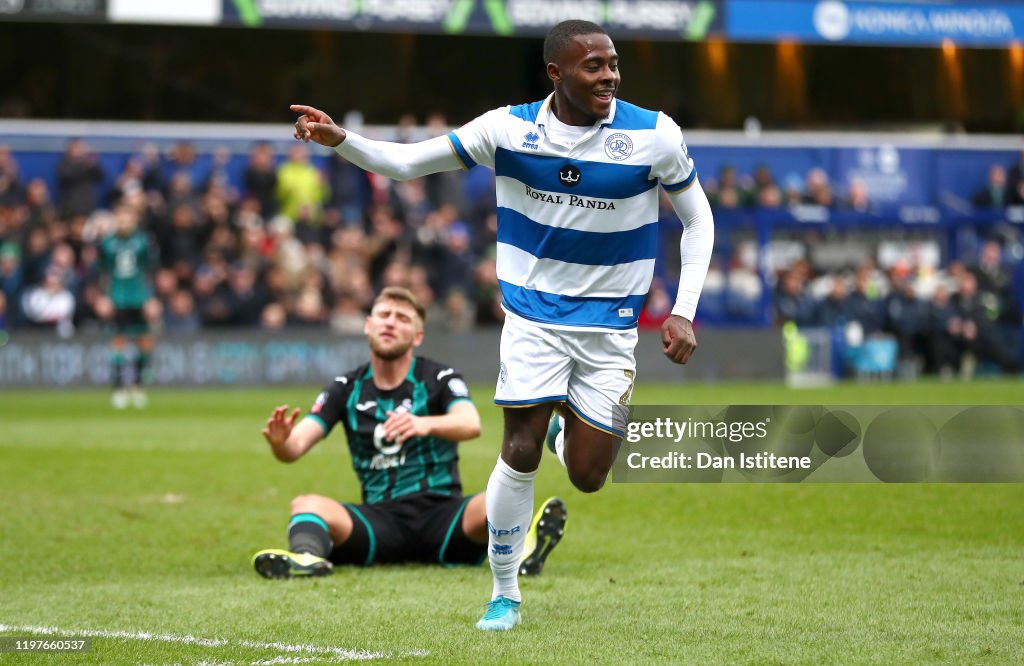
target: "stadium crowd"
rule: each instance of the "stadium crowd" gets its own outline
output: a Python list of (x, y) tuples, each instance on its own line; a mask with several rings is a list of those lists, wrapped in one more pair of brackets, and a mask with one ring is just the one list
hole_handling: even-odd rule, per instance
[[(0, 328), (47, 327), (66, 335), (73, 331), (103, 329), (109, 316), (97, 248), (101, 239), (113, 231), (113, 209), (132, 206), (152, 241), (154, 298), (145, 311), (152, 326), (168, 335), (225, 327), (329, 327), (339, 332), (359, 333), (374, 293), (384, 286), (406, 286), (428, 305), (428, 325), (458, 331), (499, 322), (502, 316), (494, 255), (497, 227), (492, 172), (486, 169), (439, 174), (406, 182), (394, 182), (364, 172), (334, 154), (322, 170), (311, 161), (307, 145), (294, 144), (280, 157), (269, 143), (253, 145), (240, 183), (228, 176), (229, 150), (217, 150), (211, 160), (199, 161), (191, 143), (179, 142), (163, 155), (154, 145), (145, 145), (127, 160), (108, 192), (100, 188), (106, 174), (83, 140), (70, 140), (56, 172), (57, 192), (50, 192), (44, 179), (23, 180), (12, 151), (0, 145)], [(1016, 356), (995, 335), (1000, 323), (1021, 322), (1001, 245), (988, 242), (975, 265), (950, 264), (934, 274), (918, 275), (916, 265), (883, 272), (869, 262), (848, 273), (818, 271), (807, 261), (796, 261), (778, 271), (774, 301), (777, 320), (804, 326), (857, 322), (865, 334), (888, 333), (900, 340), (901, 357), (914, 356), (927, 371), (957, 370), (966, 352), (1016, 371)], [(768, 208), (809, 205), (866, 213), (873, 209), (864, 183), (853, 179), (840, 194), (823, 169), (788, 175), (780, 185), (767, 164), (746, 175), (727, 165), (704, 183), (714, 209)], [(994, 165), (974, 204), (995, 207), (1024, 203), (1024, 150), (1017, 164)], [(673, 285), (656, 278), (640, 325), (658, 326), (671, 309)], [(406, 117), (397, 127), (398, 140), (416, 140), (414, 120)], [(446, 131), (444, 118), (433, 115), (426, 125), (431, 136)], [(666, 228), (678, 225), (665, 205)], [(706, 290), (715, 290), (715, 263)]]

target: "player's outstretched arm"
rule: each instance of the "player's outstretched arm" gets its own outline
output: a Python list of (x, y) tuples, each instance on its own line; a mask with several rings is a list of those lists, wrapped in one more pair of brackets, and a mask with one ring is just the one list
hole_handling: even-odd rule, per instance
[(443, 171), (457, 170), (463, 167), (448, 138), (443, 136), (416, 143), (406, 144), (370, 140), (338, 127), (327, 114), (313, 107), (295, 104), (290, 106), (291, 110), (301, 114), (295, 122), (295, 138), (304, 141), (312, 140), (322, 145), (333, 148), (343, 157), (362, 169), (397, 180), (407, 180)]
[(313, 420), (307, 419), (297, 423), (301, 410), (297, 407), (288, 415), (288, 404), (275, 408), (262, 431), (263, 436), (270, 445), (274, 456), (282, 462), (293, 462), (302, 456), (318, 442), (323, 436), (323, 428)]
[(387, 440), (398, 442), (411, 438), (432, 435), (436, 437), (456, 442), (465, 441), (479, 436), (481, 432), (480, 418), (475, 406), (472, 402), (465, 400), (454, 403), (446, 414), (434, 416), (415, 416), (407, 412), (389, 412), (385, 427)]

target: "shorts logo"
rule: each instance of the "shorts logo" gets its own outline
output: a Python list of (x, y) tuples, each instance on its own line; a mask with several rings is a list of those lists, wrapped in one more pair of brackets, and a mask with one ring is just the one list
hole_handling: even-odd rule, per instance
[(581, 180), (582, 176), (581, 170), (571, 164), (561, 167), (558, 174), (560, 182), (567, 187), (574, 187), (578, 185)]
[(620, 133), (616, 133), (611, 135), (606, 139), (604, 148), (608, 157), (614, 160), (619, 161), (626, 159), (631, 155), (633, 148), (633, 142), (626, 134)]
[(507, 382), (508, 376), (507, 366), (502, 361), (499, 366), (499, 381), (500, 385), (504, 386)]

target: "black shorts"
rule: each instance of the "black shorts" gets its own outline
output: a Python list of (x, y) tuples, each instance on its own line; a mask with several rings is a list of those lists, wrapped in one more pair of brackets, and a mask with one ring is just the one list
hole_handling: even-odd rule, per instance
[(486, 559), (487, 545), (474, 543), (462, 530), (462, 517), (466, 506), (472, 497), (452, 497), (434, 494), (417, 494), (395, 500), (371, 504), (343, 504), (352, 517), (353, 531), (349, 539), (333, 548), (329, 559), (336, 564), (351, 564), (365, 566), (380, 563), (415, 562), (446, 565), (478, 565)]
[(115, 331), (117, 334), (136, 335), (143, 335), (148, 333), (149, 327), (144, 315), (141, 307), (133, 308), (119, 308), (115, 309)]

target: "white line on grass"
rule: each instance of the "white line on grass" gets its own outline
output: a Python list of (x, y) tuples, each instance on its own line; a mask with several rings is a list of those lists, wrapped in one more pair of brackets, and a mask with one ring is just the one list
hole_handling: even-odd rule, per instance
[[(116, 630), (106, 630), (84, 629), (71, 630), (54, 627), (14, 625), (0, 624), (0, 632), (23, 632), (31, 634), (76, 637), (88, 637), (139, 640), (194, 645), (214, 648), (235, 646), (244, 648), (262, 650), (272, 650), (288, 653), (302, 653), (319, 657), (330, 657), (334, 659), (363, 661), (377, 659), (392, 659), (397, 657), (426, 656), (430, 653), (424, 650), (416, 650), (397, 654), (344, 648), (274, 642), (258, 642), (246, 640), (234, 640), (214, 638), (204, 638), (187, 635), (159, 634), (148, 632), (135, 632)], [(279, 657), (273, 660), (253, 663), (272, 664), (302, 663), (307, 660), (298, 658)]]

